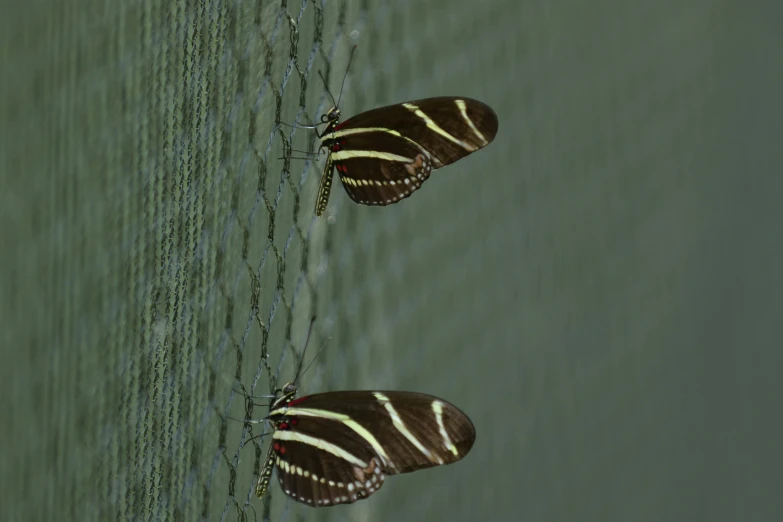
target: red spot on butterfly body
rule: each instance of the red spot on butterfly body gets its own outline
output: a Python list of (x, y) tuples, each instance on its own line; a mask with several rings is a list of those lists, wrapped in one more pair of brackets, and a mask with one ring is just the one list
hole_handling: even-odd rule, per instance
[(341, 149), (341, 147), (339, 143), (335, 143), (331, 148), (331, 151), (334, 152), (339, 152)]
[(285, 446), (283, 446), (281, 445), (279, 450), (281, 454), (285, 454), (287, 450), (286, 450)]
[(289, 426), (287, 422), (281, 422), (278, 428), (278, 429), (285, 430), (289, 428)]
[(279, 443), (274, 443), (273, 445), (273, 449), (276, 451), (280, 451), (281, 449), (281, 447)]

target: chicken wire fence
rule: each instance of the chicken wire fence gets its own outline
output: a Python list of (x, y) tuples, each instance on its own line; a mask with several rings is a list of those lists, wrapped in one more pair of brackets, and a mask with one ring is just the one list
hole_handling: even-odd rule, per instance
[[(304, 381), (328, 387), (363, 384), (358, 373), (374, 313), (359, 303), (380, 290), (374, 272), (389, 280), (394, 272), (370, 266), (370, 254), (384, 238), (354, 230), (361, 217), (336, 194), (327, 218), (315, 220), (312, 210), (321, 162), (298, 159), (291, 146), (314, 150), (314, 135), (284, 124), (312, 122), (331, 102), (316, 71), (322, 70), (336, 94), (351, 44), (363, 44), (355, 65), (359, 85), (388, 66), (392, 44), (388, 17), (406, 16), (413, 3), (305, 2), (76, 2), (23, 13), (19, 39), (47, 30), (34, 45), (18, 40), (8, 68), (31, 69), (32, 90), (20, 93), (28, 113), (9, 106), (10, 125), (28, 148), (13, 157), (12, 171), (49, 172), (18, 193), (20, 208), (36, 209), (40, 220), (29, 225), (26, 257), (40, 264), (27, 281), (8, 281), (11, 288), (51, 313), (52, 323), (36, 323), (27, 356), (51, 369), (17, 385), (29, 388), (15, 408), (26, 415), (36, 411), (29, 435), (40, 439), (42, 468), (29, 465), (30, 453), (11, 455), (12, 467), (23, 470), (23, 478), (5, 489), (12, 518), (33, 520), (57, 516), (76, 520), (288, 518), (287, 509), (271, 514), (274, 487), (264, 503), (252, 499), (265, 439), (232, 418), (258, 418), (266, 414), (238, 393), (267, 394), (293, 375), (310, 318), (316, 316), (312, 350), (327, 346)], [(383, 95), (353, 92), (348, 108)], [(38, 155), (32, 150), (42, 141), (54, 149)], [(414, 48), (397, 51), (397, 61), (408, 59)], [(379, 82), (388, 88), (405, 80)], [(365, 30), (378, 40), (360, 39)], [(23, 210), (10, 218), (23, 221)]]
[[(717, 392), (719, 377), (745, 379), (713, 320), (739, 321), (717, 289), (723, 271), (702, 269), (729, 236), (747, 241), (735, 216), (723, 220), (719, 211), (735, 200), (738, 160), (724, 158), (728, 140), (717, 121), (745, 121), (722, 101), (740, 90), (724, 60), (747, 41), (730, 37), (738, 19), (730, 1), (704, 5), (453, 0), (97, 1), (18, 3), (3, 16), (2, 192), (4, 393), (9, 420), (4, 423), (0, 502), (5, 520), (483, 520), (500, 517), (530, 520), (719, 520), (743, 506), (746, 478), (719, 482), (708, 457), (724, 454), (692, 434), (723, 429), (724, 414), (710, 413), (708, 394), (679, 400), (694, 380)], [(318, 357), (299, 383), (302, 393), (352, 388), (405, 389), (435, 394), (465, 409), (477, 426), (477, 444), (464, 462), (393, 479), (372, 500), (315, 511), (286, 499), (274, 479), (263, 501), (252, 493), (268, 440), (240, 420), (262, 418), (267, 410), (242, 396), (267, 394), (294, 377), (312, 316), (316, 318), (305, 364)], [(336, 98), (352, 45), (358, 45), (340, 104), (345, 117), (375, 106), (438, 95), (470, 96), (494, 106), (500, 118), (499, 136), (487, 149), (441, 171), (410, 199), (385, 209), (354, 205), (336, 183), (326, 215), (316, 220), (312, 210), (324, 158), (297, 159), (318, 148), (313, 132), (283, 125), (312, 122), (333, 103), (317, 73), (320, 69)], [(723, 252), (721, 268), (738, 270), (730, 252)], [(738, 398), (716, 393), (730, 411)]]

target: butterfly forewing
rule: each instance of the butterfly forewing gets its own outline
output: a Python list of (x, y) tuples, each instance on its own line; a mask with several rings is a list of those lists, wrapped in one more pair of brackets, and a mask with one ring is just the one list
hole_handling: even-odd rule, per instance
[[(449, 164), (489, 144), (497, 134), (498, 122), (495, 112), (484, 103), (465, 97), (437, 97), (377, 108), (357, 115), (341, 123), (331, 122), (322, 136), (322, 144), (331, 151), (324, 177), (331, 176), (331, 166), (335, 167), (349, 196), (356, 202), (371, 205), (388, 205), (410, 196), (430, 175), (432, 170)], [(326, 201), (320, 196), (315, 210), (318, 215), (325, 209)]]
[(498, 124), (497, 116), (491, 107), (475, 99), (455, 97), (435, 97), (377, 108), (357, 115), (336, 126), (331, 138), (336, 139), (346, 138), (346, 144), (352, 147), (350, 137), (356, 136), (360, 129), (383, 129), (398, 133), (406, 139), (416, 143), (432, 157), (435, 169), (452, 163), (485, 146), (493, 140), (497, 132)]
[(469, 418), (452, 404), (432, 396), (408, 392), (351, 391), (318, 394), (295, 399), (273, 410), (269, 415), (276, 428), (273, 437), (272, 455), (281, 486), (288, 495), (301, 502), (318, 507), (353, 502), (369, 496), (379, 489), (387, 476), (454, 462), (461, 459), (471, 448), (475, 438), (475, 430)]

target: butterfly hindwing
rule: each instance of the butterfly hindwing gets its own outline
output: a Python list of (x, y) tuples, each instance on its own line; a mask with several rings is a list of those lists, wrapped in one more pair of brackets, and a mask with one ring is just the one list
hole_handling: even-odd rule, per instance
[(383, 131), (355, 134), (350, 140), (343, 140), (344, 145), (338, 143), (333, 146), (330, 156), (346, 191), (351, 199), (359, 203), (374, 205), (387, 205), (409, 196), (430, 176), (433, 166), (429, 154), (415, 143), (400, 136)]
[(336, 456), (310, 444), (293, 440), (278, 443), (285, 452), (275, 451), (276, 473), (282, 489), (288, 495), (300, 502), (317, 507), (351, 503), (371, 495), (381, 487), (385, 478), (377, 459), (370, 457), (363, 466)]

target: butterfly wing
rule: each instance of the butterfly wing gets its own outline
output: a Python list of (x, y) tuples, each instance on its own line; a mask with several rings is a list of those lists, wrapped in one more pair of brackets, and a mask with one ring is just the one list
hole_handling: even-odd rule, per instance
[(281, 487), (285, 493), (297, 501), (316, 507), (330, 506), (351, 503), (371, 495), (383, 485), (385, 474), (378, 459), (363, 447), (354, 435), (338, 428), (336, 432), (343, 432), (339, 447), (324, 439), (323, 435), (308, 437), (305, 433), (315, 431), (321, 432), (322, 428), (331, 429), (335, 426), (326, 426), (322, 419), (303, 419), (298, 424), (306, 428), (301, 432), (299, 428), (281, 431), (290, 438), (274, 440), (273, 447), (277, 475)]
[(352, 423), (336, 421), (339, 415), (283, 407), (270, 413), (270, 418), (275, 426), (266, 460), (256, 487), (256, 495), (261, 498), (265, 493), (274, 468), (282, 490), (295, 500), (316, 507), (351, 503), (371, 495), (381, 487), (385, 479), (384, 464), (362, 434), (354, 429)]
[(475, 429), (469, 418), (452, 404), (432, 396), (418, 393), (390, 391), (345, 391), (317, 394), (299, 398), (269, 414), (277, 426), (273, 436), (273, 449), (278, 478), (285, 493), (298, 501), (315, 506), (327, 506), (353, 502), (371, 495), (382, 486), (386, 476), (456, 462), (468, 453), (475, 439)]
[(358, 147), (358, 149), (347, 148), (339, 150), (330, 154), (345, 189), (350, 198), (358, 203), (370, 205), (388, 205), (410, 196), (415, 191), (428, 179), (434, 167), (430, 155), (414, 143), (402, 137), (380, 131), (357, 135), (350, 140), (350, 147)]
[(498, 123), (496, 114), (487, 104), (469, 98), (436, 97), (377, 108), (357, 115), (336, 126), (333, 131), (325, 136), (323, 142), (330, 150), (330, 156), (348, 194), (355, 202), (372, 205), (388, 205), (410, 196), (430, 176), (431, 171), (454, 162), (489, 144), (497, 133)]

